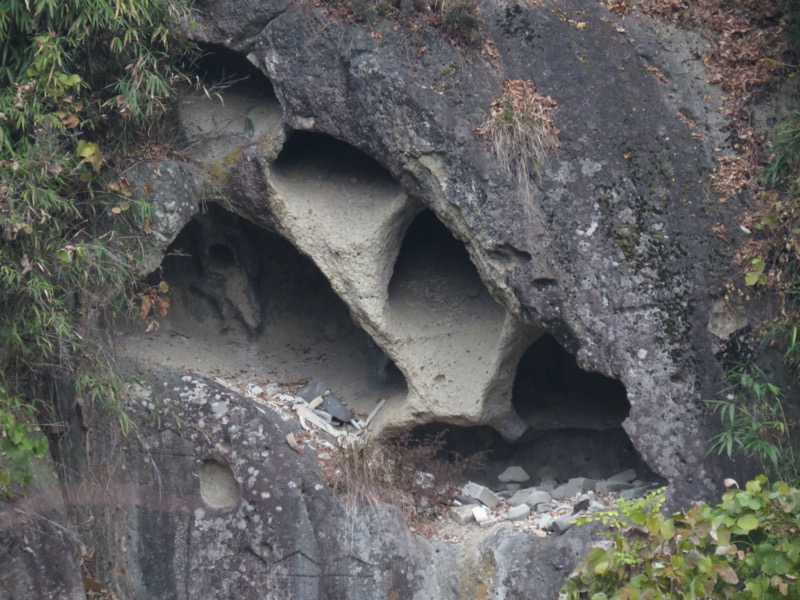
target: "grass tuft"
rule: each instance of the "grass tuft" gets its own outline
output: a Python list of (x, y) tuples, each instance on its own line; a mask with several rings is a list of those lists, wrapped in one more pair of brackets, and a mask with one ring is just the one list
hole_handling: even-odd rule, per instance
[(456, 491), (460, 476), (466, 468), (479, 466), (485, 459), (484, 452), (465, 457), (445, 451), (445, 431), (418, 439), (407, 433), (390, 440), (350, 436), (342, 440), (330, 460), (323, 463), (323, 475), (328, 485), (344, 495), (346, 512), (352, 518), (365, 507), (375, 507), (379, 502), (394, 505), (411, 521), (416, 522), (442, 515), (446, 512), (452, 496)]
[(549, 153), (559, 148), (558, 131), (552, 118), (552, 111), (557, 108), (557, 104), (551, 97), (538, 94), (532, 81), (505, 79), (503, 96), (491, 103), (489, 113), (482, 127), (478, 130), (478, 134), (488, 141), (503, 170), (514, 180), (518, 188), (527, 197), (531, 197), (533, 176), (538, 177)]

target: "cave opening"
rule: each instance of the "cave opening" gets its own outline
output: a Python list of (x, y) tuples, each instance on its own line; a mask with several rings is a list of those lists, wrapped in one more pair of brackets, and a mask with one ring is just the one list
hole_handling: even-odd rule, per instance
[(628, 415), (630, 408), (625, 388), (621, 382), (597, 373), (583, 371), (578, 365), (574, 357), (561, 346), (551, 334), (544, 334), (532, 343), (519, 362), (513, 386), (512, 403), (519, 416), (535, 431), (566, 429), (605, 430), (619, 427)]
[(389, 285), (389, 303), (397, 307), (406, 305), (413, 306), (424, 303), (431, 307), (448, 302), (448, 310), (465, 312), (474, 303), (483, 304), (487, 301), (499, 308), (487, 291), (463, 243), (455, 237), (431, 210), (424, 210), (416, 216), (406, 231)]
[(544, 334), (534, 341), (520, 359), (513, 384), (511, 401), (515, 410), (529, 428), (516, 441), (506, 441), (495, 429), (485, 426), (461, 426), (440, 422), (431, 423), (411, 429), (410, 434), (418, 443), (440, 434), (443, 443), (440, 460), (452, 461), (455, 456), (466, 457), (477, 455), (483, 460), (470, 463), (463, 474), (464, 481), (471, 480), (496, 490), (504, 489), (497, 477), (509, 466), (520, 466), (529, 474), (531, 486), (548, 482), (561, 483), (575, 477), (601, 480), (632, 468), (642, 482), (662, 481), (641, 458), (621, 424), (631, 411), (624, 385), (617, 380), (581, 369), (573, 356), (562, 347), (552, 335)]
[(234, 91), (269, 97), (275, 97), (274, 89), (271, 82), (267, 76), (241, 53), (221, 45), (209, 43), (198, 43), (200, 54), (190, 65), (186, 65), (186, 71), (200, 80), (210, 92), (221, 91)]
[[(505, 309), (496, 302), (485, 286), (463, 243), (453, 235), (431, 210), (422, 210), (408, 225), (401, 243), (388, 284), (387, 321), (403, 340), (424, 339), (426, 343), (410, 345), (404, 365), (419, 384), (419, 388), (432, 397), (469, 399), (476, 397), (490, 384), (505, 318)], [(452, 408), (442, 405), (443, 410), (456, 410)]]
[[(387, 169), (373, 158), (355, 147), (332, 136), (323, 133), (298, 130), (292, 132), (284, 144), (277, 158), (271, 165), (272, 174), (281, 182), (289, 180), (297, 180), (308, 185), (318, 182), (328, 190), (340, 186), (351, 191), (371, 185), (385, 187), (390, 186), (396, 195), (399, 188)], [(384, 193), (376, 194), (372, 200), (387, 195)]]
[(162, 262), (161, 269), (152, 275), (150, 283), (167, 282), (170, 287), (170, 309), (157, 331), (146, 339), (160, 342), (165, 361), (178, 367), (193, 367), (197, 363), (214, 364), (219, 372), (234, 378), (249, 372), (256, 380), (301, 385), (304, 380), (318, 379), (357, 413), (368, 413), (380, 399), (403, 399), (407, 392), (405, 378), (396, 366), (352, 319), (348, 309), (313, 262), (283, 238), (252, 223), (214, 203), (210, 203), (204, 213), (194, 218), (176, 238)]
[(232, 166), (244, 148), (255, 141), (267, 137), (274, 137), (281, 133), (282, 110), (270, 79), (243, 55), (219, 45), (209, 44), (200, 44), (202, 53), (192, 64), (187, 66), (188, 72), (196, 77), (199, 84), (181, 95), (178, 104), (178, 121), (181, 126), (182, 153), (206, 166), (214, 176), (221, 180), (225, 179), (224, 172)]

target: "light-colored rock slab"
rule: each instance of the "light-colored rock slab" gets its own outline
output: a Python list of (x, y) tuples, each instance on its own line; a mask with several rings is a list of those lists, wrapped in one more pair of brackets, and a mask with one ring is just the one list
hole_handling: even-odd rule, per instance
[(620, 481), (599, 481), (596, 486), (596, 490), (598, 494), (602, 494), (617, 493), (632, 489), (633, 484)]
[(475, 521), (480, 524), (488, 522), (490, 520), (490, 516), (488, 510), (483, 506), (472, 506), (471, 508)]
[(534, 491), (525, 498), (524, 503), (532, 507), (539, 505), (544, 503), (549, 504), (552, 500), (551, 496), (548, 492), (540, 491)]
[(620, 482), (631, 483), (637, 479), (636, 472), (632, 469), (628, 469), (613, 476), (608, 478), (607, 481), (614, 482)]
[(475, 521), (475, 517), (473, 511), (474, 506), (472, 505), (453, 507), (450, 512), (451, 518), (461, 525), (465, 525)]
[(500, 499), (494, 492), (487, 488), (473, 482), (470, 482), (464, 486), (463, 493), (465, 495), (477, 499), (483, 504), (490, 508), (494, 508), (499, 503)]
[(527, 481), (531, 478), (522, 467), (516, 466), (511, 466), (498, 476), (498, 480), (503, 483), (511, 483), (509, 482), (522, 483)]
[(508, 510), (507, 515), (507, 520), (522, 520), (526, 519), (530, 516), (531, 512), (531, 508), (526, 504), (521, 505), (512, 507)]

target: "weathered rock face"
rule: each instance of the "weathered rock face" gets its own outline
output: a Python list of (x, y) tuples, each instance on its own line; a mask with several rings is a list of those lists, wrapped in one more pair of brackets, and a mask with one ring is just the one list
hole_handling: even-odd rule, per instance
[[(242, 397), (209, 380), (184, 372), (155, 369), (138, 372), (143, 383), (130, 390), (128, 408), (137, 425), (137, 435), (111, 457), (99, 454), (85, 457), (92, 469), (104, 468), (112, 475), (104, 494), (79, 494), (84, 500), (74, 508), (81, 523), (98, 521), (83, 531), (87, 546), (116, 530), (119, 536), (103, 586), (123, 596), (142, 599), (239, 598), (355, 599), (394, 598), (424, 599), (494, 597), (521, 598), (553, 598), (567, 573), (585, 550), (590, 530), (576, 528), (561, 536), (538, 538), (510, 528), (488, 530), (465, 545), (430, 541), (411, 532), (395, 510), (385, 505), (363, 506), (355, 513), (347, 513), (336, 493), (321, 482), (314, 452), (296, 453), (286, 442), (286, 434), (298, 428), (295, 422), (285, 422), (273, 409)], [(111, 504), (104, 521), (104, 501)]]
[[(711, 395), (720, 371), (707, 325), (712, 303), (730, 261), (709, 226), (727, 217), (705, 200), (711, 164), (708, 144), (723, 144), (714, 101), (719, 95), (705, 84), (690, 56), (691, 38), (667, 43), (645, 24), (628, 18), (623, 27), (599, 4), (568, 3), (559, 9), (485, 6), (487, 32), (495, 42), (500, 57), (453, 46), (431, 27), (411, 35), (388, 20), (364, 28), (304, 4), (261, 3), (257, 5), (202, 2), (196, 38), (237, 51), (265, 74), (282, 110), (260, 117), (248, 107), (248, 137), (231, 155), (232, 208), (259, 226), (279, 233), (316, 264), (360, 327), (403, 374), (407, 388), (394, 396), (380, 416), (380, 426), (394, 431), (429, 422), (491, 426), (512, 442), (531, 429), (589, 430), (622, 427), (650, 468), (671, 482), (676, 499), (700, 498), (714, 491), (718, 477), (706, 454), (707, 427), (699, 399)], [(546, 165), (530, 198), (512, 187), (474, 132), (481, 114), (502, 91), (502, 77), (529, 79), (560, 104), (555, 116), (562, 146)], [(562, 372), (588, 377), (581, 383), (541, 394), (526, 373), (562, 350), (577, 363)], [(685, 116), (700, 121), (706, 139), (693, 135)], [(556, 342), (537, 360), (540, 335)], [(644, 69), (656, 66), (667, 76), (665, 84)], [(578, 10), (586, 28), (575, 28), (570, 16)]]
[[(139, 164), (127, 177), (149, 197), (152, 233), (145, 270), (159, 272), (172, 286), (173, 308), (156, 334), (124, 340), (126, 354), (141, 365), (164, 362), (213, 374), (219, 364), (284, 381), (324, 380), (356, 413), (368, 413), (380, 397), (388, 400), (372, 426), (387, 432), (453, 429), (449, 444), (512, 456), (536, 480), (607, 476), (626, 468), (667, 479), (675, 503), (710, 496), (720, 483), (719, 468), (705, 452), (710, 434), (700, 399), (713, 395), (720, 373), (714, 336), (727, 337), (743, 324), (716, 299), (731, 260), (709, 227), (729, 219), (722, 207), (707, 201), (712, 147), (725, 145), (714, 89), (706, 87), (685, 34), (659, 32), (632, 17), (621, 24), (600, 5), (570, 0), (552, 6), (485, 5), (486, 28), (495, 46), (458, 49), (430, 26), (410, 30), (387, 18), (366, 28), (304, 2), (201, 0), (192, 34), (232, 70), (252, 78), (223, 92), (224, 103), (202, 95), (184, 97), (180, 112), (190, 161)], [(571, 529), (562, 537), (537, 538), (510, 529), (475, 537), (461, 547), (431, 542), (412, 535), (392, 512), (381, 509), (350, 521), (333, 493), (322, 485), (313, 457), (296, 454), (284, 441), (290, 427), (270, 412), (191, 372), (155, 369), (133, 399), (139, 434), (125, 443), (93, 440), (93, 457), (62, 451), (77, 476), (102, 465), (101, 452), (112, 449), (118, 467), (105, 474), (113, 492), (71, 509), (85, 536), (103, 541), (120, 596), (143, 598), (551, 598), (586, 546), (587, 531)], [(530, 195), (517, 191), (474, 131), (507, 78), (528, 79), (557, 102), (561, 149), (548, 159)], [(81, 596), (74, 569), (66, 568), (41, 595)], [(100, 503), (117, 534), (86, 525)], [(37, 562), (16, 545), (12, 560)], [(647, 66), (660, 68), (666, 83), (653, 76)], [(68, 535), (61, 542), (77, 563)], [(36, 589), (21, 578), (14, 590)]]

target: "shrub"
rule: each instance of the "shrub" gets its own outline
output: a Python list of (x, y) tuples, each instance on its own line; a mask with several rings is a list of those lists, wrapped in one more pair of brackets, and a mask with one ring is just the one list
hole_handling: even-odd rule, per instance
[[(725, 493), (719, 506), (700, 505), (669, 517), (661, 515), (658, 501), (621, 508), (621, 515), (606, 516), (611, 527), (610, 539), (594, 546), (570, 576), (561, 591), (561, 599), (579, 598), (633, 600), (668, 598), (800, 598), (798, 582), (800, 575), (800, 491), (782, 482), (769, 486), (765, 477), (761, 476), (747, 484), (745, 490), (733, 489)], [(590, 519), (597, 520), (603, 518), (595, 515)]]
[(728, 375), (731, 386), (723, 392), (724, 398), (708, 402), (720, 416), (724, 427), (712, 440), (711, 450), (730, 458), (739, 453), (758, 462), (762, 469), (775, 479), (781, 479), (796, 483), (800, 477), (800, 457), (793, 443), (790, 423), (784, 409), (784, 399), (782, 390), (770, 381), (758, 366), (737, 364), (729, 370)]
[(556, 102), (549, 97), (538, 94), (532, 82), (528, 81), (506, 79), (504, 83), (504, 94), (492, 103), (488, 116), (478, 133), (490, 142), (493, 153), (498, 159), (503, 170), (514, 179), (518, 187), (526, 196), (530, 196), (532, 183), (531, 178), (533, 174), (538, 175), (548, 153), (558, 148), (558, 131), (552, 119), (552, 112), (557, 106)]
[(92, 405), (105, 405), (119, 411), (119, 386), (99, 345), (93, 344), (102, 313), (122, 297), (121, 291), (134, 280), (131, 268), (137, 260), (121, 242), (120, 220), (132, 218), (130, 189), (117, 173), (129, 152), (137, 148), (148, 125), (169, 109), (179, 71), (174, 66), (187, 47), (179, 32), (187, 9), (181, 0), (133, 0), (122, 3), (103, 0), (42, 0), (35, 2), (0, 0), (0, 197), (0, 409), (2, 457), (0, 468), (0, 495), (9, 493), (11, 484), (28, 480), (30, 473), (25, 467), (30, 456), (44, 454), (44, 439), (37, 431), (35, 415), (47, 407), (45, 382), (50, 375), (67, 376), (76, 382), (77, 400), (85, 411)]

